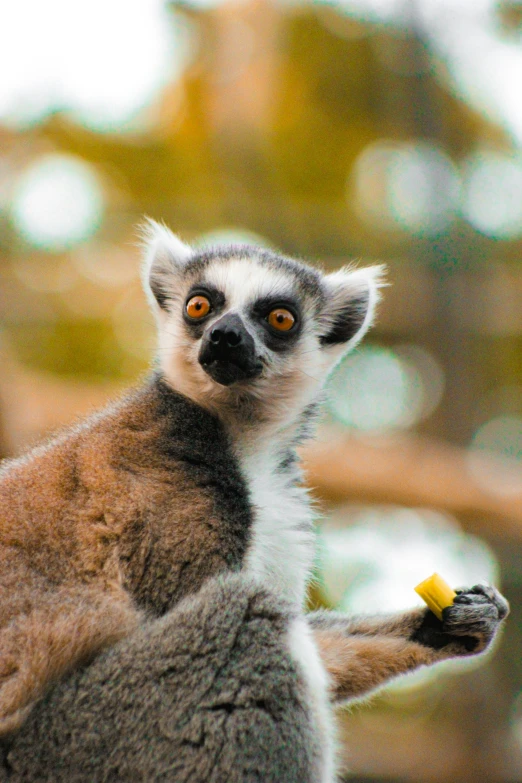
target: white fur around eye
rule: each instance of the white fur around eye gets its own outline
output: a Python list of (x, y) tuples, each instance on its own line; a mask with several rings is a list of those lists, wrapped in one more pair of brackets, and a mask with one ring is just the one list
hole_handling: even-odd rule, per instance
[(229, 308), (240, 312), (245, 311), (252, 302), (267, 295), (275, 296), (287, 294), (292, 288), (288, 276), (268, 267), (260, 265), (247, 258), (238, 257), (227, 262), (211, 265), (205, 275), (205, 280), (224, 293)]

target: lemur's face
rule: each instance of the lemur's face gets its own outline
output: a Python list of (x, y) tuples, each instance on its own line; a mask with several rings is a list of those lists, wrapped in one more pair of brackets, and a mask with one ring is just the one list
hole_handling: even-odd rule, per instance
[(276, 271), (260, 264), (257, 258), (245, 258), (241, 252), (233, 251), (229, 258), (218, 251), (219, 255), (200, 267), (185, 297), (182, 312), (188, 338), (198, 347), (198, 363), (211, 379), (222, 386), (241, 384), (243, 388), (250, 387), (263, 373), (267, 376), (291, 354), (295, 352), (305, 318), (304, 308), (305, 302), (288, 280)]
[(146, 287), (150, 293), (159, 326), (159, 360), (164, 374), (174, 388), (207, 407), (243, 405), (253, 417), (276, 415), (282, 406), (288, 414), (301, 410), (312, 402), (331, 368), (345, 351), (357, 342), (370, 323), (376, 299), (380, 268), (346, 271), (325, 275), (301, 263), (262, 249), (248, 246), (229, 246), (193, 251), (163, 227), (151, 223), (147, 241)]

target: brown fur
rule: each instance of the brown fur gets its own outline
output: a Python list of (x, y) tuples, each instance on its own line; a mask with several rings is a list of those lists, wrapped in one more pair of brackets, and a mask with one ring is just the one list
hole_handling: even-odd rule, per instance
[(480, 653), (492, 642), (501, 622), (509, 612), (508, 603), (494, 587), (478, 585), (468, 590), (460, 590), (453, 606), (444, 610), (442, 622), (426, 609), (416, 609), (390, 616), (348, 617), (330, 612), (317, 612), (310, 615), (309, 619), (323, 663), (329, 675), (332, 702), (337, 703), (356, 699), (376, 689), (396, 677), (442, 660)]
[(45, 691), (49, 685), (77, 666), (88, 662), (102, 649), (113, 644), (136, 628), (138, 616), (126, 596), (114, 600), (111, 596), (86, 592), (76, 595), (67, 591), (58, 591), (51, 597), (38, 595), (41, 604), (26, 616), (14, 621), (2, 632), (2, 646), (12, 651), (3, 653), (0, 662), (0, 682), (3, 714), (0, 723), (0, 733), (9, 732), (18, 727), (26, 716), (31, 706)]
[(433, 662), (433, 656), (430, 650), (418, 644), (402, 639), (384, 636), (347, 638), (338, 633), (331, 633), (316, 631), (315, 636), (323, 663), (330, 676), (332, 697), (335, 702), (351, 700), (363, 696), (397, 676), (414, 670), (419, 667)]
[(127, 633), (139, 623), (141, 608), (157, 616), (188, 592), (196, 591), (208, 576), (224, 570), (230, 557), (222, 538), (222, 520), (211, 491), (199, 486), (182, 460), (159, 453), (158, 445), (165, 437), (165, 418), (158, 414), (158, 403), (151, 385), (20, 460), (7, 465), (0, 480), (0, 733), (12, 729), (25, 715), (27, 706), (42, 695), (49, 683)]
[(419, 609), (388, 617), (353, 619), (349, 622), (332, 622), (322, 628), (321, 619), (327, 621), (326, 616), (319, 617), (319, 626), (315, 630), (315, 637), (323, 663), (330, 677), (331, 695), (334, 702), (348, 701), (363, 696), (396, 677), (449, 656), (447, 650), (443, 654), (409, 639), (421, 622), (426, 610)]

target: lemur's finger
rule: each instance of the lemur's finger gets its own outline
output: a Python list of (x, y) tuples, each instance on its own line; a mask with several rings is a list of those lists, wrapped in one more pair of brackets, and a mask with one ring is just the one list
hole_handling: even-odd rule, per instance
[(485, 584), (477, 584), (470, 588), (461, 588), (456, 591), (457, 595), (454, 600), (454, 604), (485, 604), (489, 603), (495, 606), (497, 610), (499, 619), (504, 619), (509, 613), (509, 604), (507, 601), (495, 587)]
[(483, 605), (491, 604), (491, 602), (486, 596), (466, 593), (461, 593), (463, 594), (458, 594), (454, 600), (454, 604), (471, 605), (473, 604), (478, 605), (482, 604)]
[(443, 630), (447, 633), (457, 636), (492, 635), (500, 622), (497, 609), (494, 605), (490, 604), (479, 604), (474, 606), (466, 605), (456, 605), (446, 608), (443, 613)]

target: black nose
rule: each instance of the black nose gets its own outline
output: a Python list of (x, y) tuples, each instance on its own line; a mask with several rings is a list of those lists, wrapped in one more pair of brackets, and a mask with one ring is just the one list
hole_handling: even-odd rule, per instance
[(205, 372), (214, 380), (220, 384), (227, 386), (235, 382), (255, 378), (261, 373), (262, 366), (258, 360), (254, 339), (239, 315), (235, 313), (227, 313), (207, 329), (203, 336), (198, 359)]
[(235, 348), (240, 346), (243, 341), (242, 335), (238, 328), (237, 328), (231, 324), (219, 326), (213, 328), (210, 334), (210, 340), (213, 345), (225, 348)]

